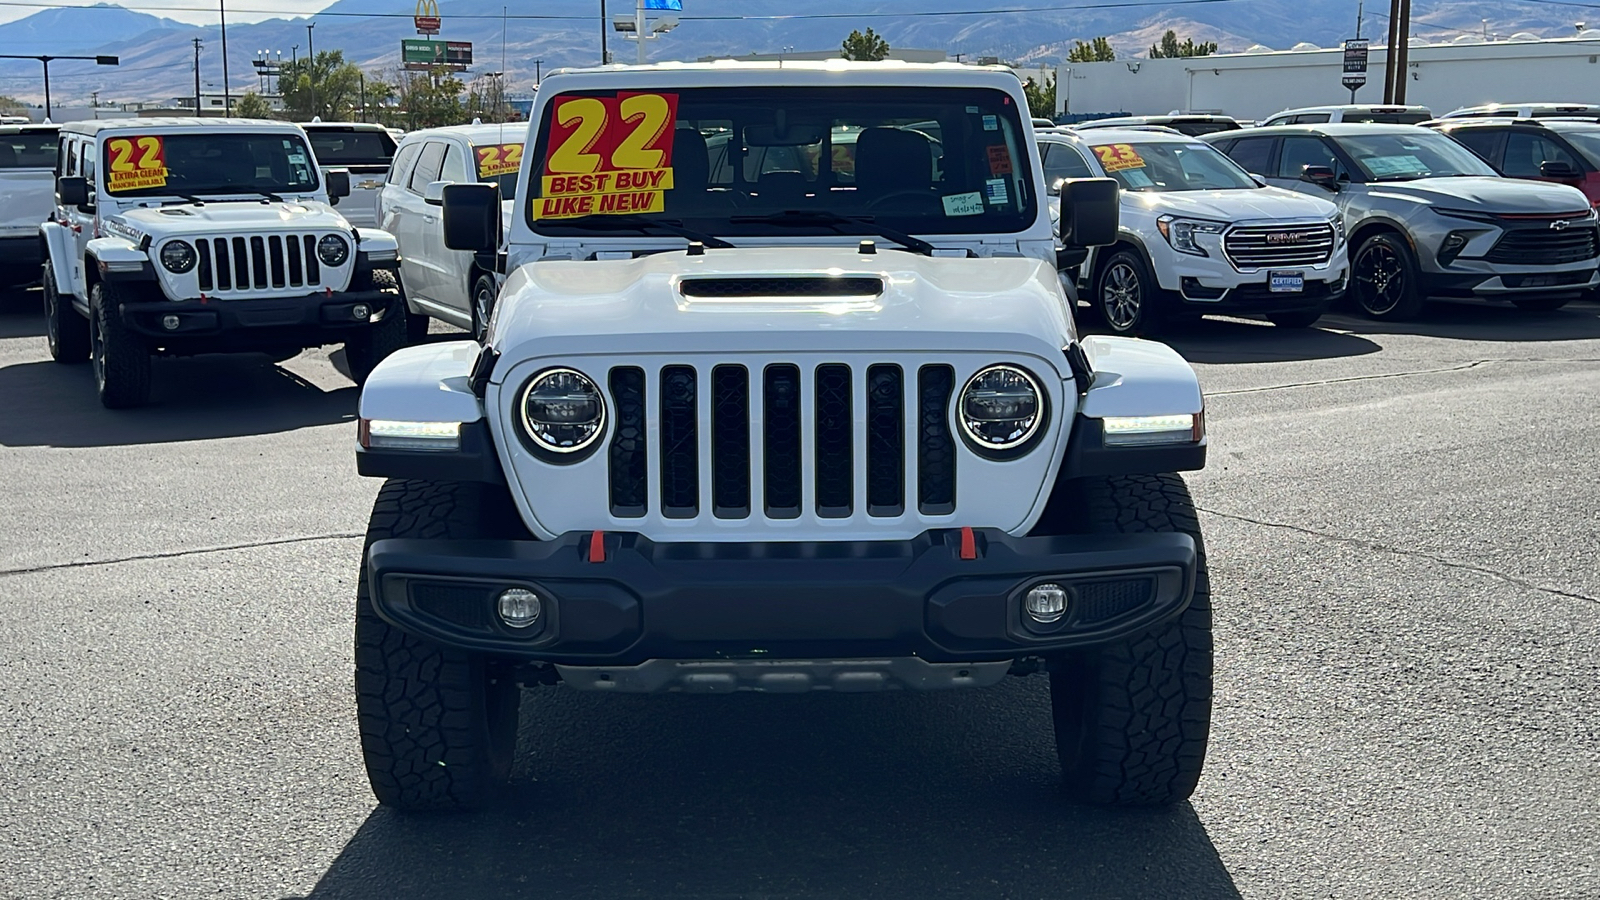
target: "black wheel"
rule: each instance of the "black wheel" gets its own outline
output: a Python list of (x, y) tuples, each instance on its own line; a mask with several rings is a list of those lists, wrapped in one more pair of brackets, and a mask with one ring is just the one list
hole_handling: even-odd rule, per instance
[[(485, 805), (508, 778), (514, 754), (521, 692), (508, 667), (488, 658), (446, 648), (396, 629), (377, 616), (371, 603), (365, 550), (358, 583), (355, 643), (357, 711), (363, 757), (374, 794), (381, 804), (407, 810), (467, 809)], [(504, 490), (478, 484), (395, 480), (381, 487), (370, 518), (366, 542), (392, 538), (482, 539), (526, 537)]]
[(1280, 327), (1289, 328), (1308, 328), (1315, 324), (1323, 315), (1321, 309), (1273, 313), (1266, 315), (1267, 320)]
[(1567, 305), (1574, 298), (1568, 297), (1556, 297), (1528, 296), (1511, 298), (1511, 303), (1521, 310), (1532, 312), (1548, 312), (1557, 310)]
[(395, 297), (381, 320), (358, 332), (345, 342), (345, 354), (350, 376), (357, 385), (363, 385), (371, 373), (384, 358), (409, 344), (406, 308), (400, 294), (399, 283), (393, 272), (386, 270), (373, 270), (359, 283), (352, 284), (352, 291), (378, 290), (393, 293)]
[(1193, 536), (1199, 553), (1193, 602), (1179, 618), (1129, 639), (1057, 660), (1051, 671), (1051, 695), (1057, 745), (1067, 794), (1078, 801), (1102, 805), (1149, 806), (1177, 803), (1189, 797), (1199, 781), (1208, 741), (1212, 688), (1212, 647), (1209, 587), (1202, 536), (1190, 495), (1181, 477), (1169, 474), (1085, 479), (1073, 484), (1080, 529), (1089, 533), (1180, 532)]
[(498, 289), (494, 279), (488, 275), (480, 274), (475, 280), (472, 287), (472, 301), (471, 320), (474, 339), (481, 343), (485, 341), (488, 327), (497, 297)]
[(71, 306), (71, 298), (60, 295), (51, 265), (45, 263), (42, 292), (45, 311), (48, 347), (53, 361), (64, 364), (77, 364), (89, 360), (91, 350), (90, 323)]
[(1392, 233), (1380, 233), (1367, 238), (1357, 250), (1352, 261), (1353, 278), (1352, 293), (1363, 312), (1374, 319), (1403, 320), (1415, 318), (1421, 311), (1425, 299), (1418, 285), (1418, 269), (1413, 254), (1402, 237)]
[(120, 314), (120, 305), (128, 294), (136, 293), (137, 289), (116, 286), (103, 281), (95, 284), (90, 290), (90, 353), (98, 393), (103, 406), (110, 409), (124, 409), (144, 405), (149, 399), (151, 375), (151, 357), (144, 339), (125, 325)]
[(1159, 326), (1157, 306), (1160, 288), (1140, 254), (1131, 250), (1120, 250), (1108, 257), (1100, 267), (1095, 283), (1091, 304), (1108, 329), (1119, 336), (1154, 332)]

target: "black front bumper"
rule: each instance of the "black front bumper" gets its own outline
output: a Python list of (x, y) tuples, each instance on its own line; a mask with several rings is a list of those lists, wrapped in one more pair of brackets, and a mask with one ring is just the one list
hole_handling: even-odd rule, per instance
[(1315, 281), (1305, 280), (1302, 290), (1293, 292), (1273, 292), (1267, 283), (1241, 285), (1228, 290), (1203, 288), (1197, 283), (1189, 284), (1193, 279), (1185, 278), (1179, 298), (1184, 310), (1220, 314), (1260, 314), (1283, 313), (1325, 309), (1342, 298), (1348, 284), (1348, 277), (1337, 282)]
[(36, 235), (0, 238), (0, 266), (12, 269), (39, 268), (43, 262), (40, 238)]
[[(658, 543), (631, 532), (602, 534), (603, 559), (592, 559), (593, 533), (571, 533), (553, 541), (451, 541), (392, 539), (373, 542), (366, 562), (376, 612), (403, 630), (456, 648), (567, 665), (635, 665), (652, 659), (761, 660), (914, 657), (937, 663), (1028, 657), (1115, 641), (1176, 616), (1191, 602), (1197, 555), (1193, 538), (1182, 534), (1093, 535), (1017, 538), (992, 529), (972, 531), (974, 558), (963, 558), (962, 530), (929, 531), (909, 541), (786, 543)], [(1069, 587), (1068, 613), (1051, 627), (1027, 624), (1021, 601), (1026, 591), (1045, 581)], [(499, 593), (516, 586), (539, 594), (545, 611), (536, 626), (520, 631), (501, 623), (495, 609)]]
[[(388, 315), (403, 314), (402, 301), (394, 292), (372, 291), (320, 292), (292, 298), (167, 300), (126, 302), (121, 305), (122, 320), (135, 331), (170, 349), (206, 352), (277, 347), (293, 344), (305, 347), (342, 342), (352, 334), (383, 320)], [(355, 307), (363, 305), (369, 308), (366, 317), (355, 316)], [(166, 317), (177, 316), (177, 328), (166, 328)]]

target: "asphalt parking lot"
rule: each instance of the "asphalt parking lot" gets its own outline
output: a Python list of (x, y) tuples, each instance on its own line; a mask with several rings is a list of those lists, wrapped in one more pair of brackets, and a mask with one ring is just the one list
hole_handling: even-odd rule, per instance
[(1436, 306), (1422, 322), (1390, 326), (1338, 315), (1305, 332), (1234, 320), (1207, 321), (1172, 340), (1198, 368), (1209, 398), (1212, 467), (1191, 477), (1210, 547), (1217, 621), (1217, 705), (1208, 770), (1192, 803), (1156, 813), (1103, 812), (1060, 804), (1044, 680), (1015, 678), (989, 691), (926, 695), (611, 697), (554, 688), (525, 694), (516, 778), (500, 809), (475, 815), (411, 818), (375, 808), (359, 762), (351, 683), (351, 622), (360, 537), (377, 484), (353, 472), (355, 391), (326, 351), (275, 365), (260, 356), (157, 361), (153, 407), (117, 414), (99, 408), (88, 369), (48, 361), (36, 291), (0, 297), (0, 487), (6, 527), (0, 549), (0, 768), (0, 898), (735, 898), (987, 897), (1052, 898), (1598, 897), (1600, 886), (1600, 306), (1580, 304), (1542, 316), (1495, 308)]

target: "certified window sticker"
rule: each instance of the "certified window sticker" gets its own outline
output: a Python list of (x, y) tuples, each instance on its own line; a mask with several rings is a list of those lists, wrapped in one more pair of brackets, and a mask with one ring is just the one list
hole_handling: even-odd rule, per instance
[(1092, 148), (1107, 174), (1130, 169), (1141, 169), (1146, 167), (1146, 163), (1133, 146), (1125, 143), (1107, 145), (1097, 145)]

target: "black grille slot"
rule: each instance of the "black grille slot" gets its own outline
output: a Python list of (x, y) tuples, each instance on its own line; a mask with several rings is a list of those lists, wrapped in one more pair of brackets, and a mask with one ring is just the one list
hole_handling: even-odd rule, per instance
[(817, 514), (824, 518), (845, 518), (851, 515), (853, 507), (853, 464), (851, 370), (847, 364), (825, 364), (817, 367), (815, 374), (816, 391), (815, 408), (815, 457)]
[(270, 286), (265, 242), (262, 237), (251, 237), (250, 242), (254, 285), (255, 289), (266, 289)]
[(953, 368), (942, 365), (928, 365), (919, 369), (918, 432), (918, 503), (920, 512), (927, 515), (947, 515), (955, 511), (955, 446), (948, 422), (948, 409), (954, 381)]
[(233, 272), (229, 247), (229, 241), (225, 239), (215, 239), (214, 244), (216, 259), (216, 269), (217, 289), (222, 290), (228, 290), (232, 289), (233, 280), (232, 276)]
[(411, 600), (420, 611), (460, 626), (471, 628), (487, 628), (491, 625), (489, 616), (490, 592), (484, 588), (422, 582), (415, 582), (410, 585)]
[(610, 371), (610, 388), (615, 408), (616, 423), (609, 449), (610, 504), (613, 515), (620, 517), (643, 517), (647, 512), (648, 480), (647, 435), (645, 419), (645, 377), (642, 369), (635, 367), (617, 367)]
[(246, 239), (242, 237), (237, 237), (232, 239), (232, 253), (234, 265), (234, 287), (239, 290), (249, 290), (251, 286), (251, 278), (248, 247)]
[(698, 515), (699, 484), (698, 473), (696, 374), (692, 366), (676, 365), (664, 367), (661, 373), (661, 479), (663, 515), (669, 518), (692, 518)]
[(737, 365), (718, 365), (712, 371), (712, 432), (713, 514), (720, 518), (744, 518), (750, 514), (750, 479), (749, 380), (747, 369)]
[(1099, 582), (1075, 585), (1078, 606), (1077, 621), (1082, 624), (1101, 622), (1119, 617), (1144, 605), (1151, 599), (1154, 586), (1153, 579), (1140, 579)]
[(743, 277), (739, 278), (708, 278), (686, 279), (680, 281), (680, 291), (688, 297), (723, 298), (756, 297), (848, 297), (877, 296), (883, 292), (883, 281), (875, 277)]
[(300, 286), (305, 284), (300, 241), (293, 237), (286, 239), (287, 262), (289, 282), (291, 286)]
[(1596, 256), (1596, 229), (1592, 227), (1574, 227), (1561, 230), (1551, 229), (1547, 223), (1535, 228), (1518, 228), (1507, 230), (1485, 257), (1489, 262), (1522, 266), (1567, 264), (1589, 260)]
[(867, 377), (867, 445), (866, 450), (867, 510), (869, 516), (898, 516), (904, 512), (904, 396), (902, 371), (898, 365), (881, 364), (869, 367)]
[(320, 273), (319, 262), (316, 252), (316, 238), (312, 235), (305, 235), (303, 241), (305, 255), (306, 277), (308, 286), (320, 283)]
[(198, 287), (202, 292), (214, 290), (212, 259), (210, 242), (202, 239), (196, 242)]
[(286, 286), (285, 262), (282, 237), (274, 235), (268, 238), (268, 245), (270, 249), (270, 261), (272, 285), (279, 288)]
[(789, 364), (767, 366), (764, 373), (763, 420), (763, 469), (766, 513), (770, 518), (798, 518), (801, 505), (801, 385), (798, 367)]

